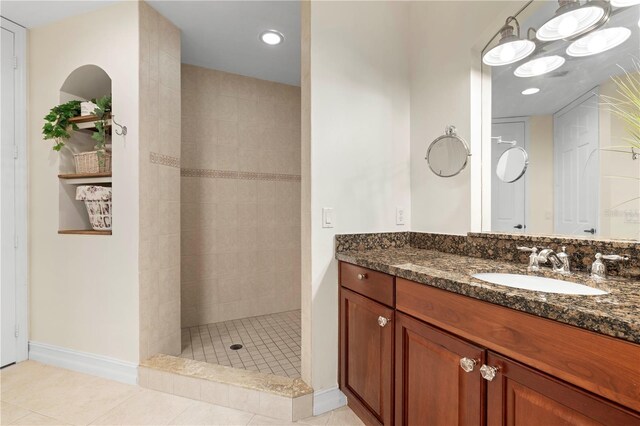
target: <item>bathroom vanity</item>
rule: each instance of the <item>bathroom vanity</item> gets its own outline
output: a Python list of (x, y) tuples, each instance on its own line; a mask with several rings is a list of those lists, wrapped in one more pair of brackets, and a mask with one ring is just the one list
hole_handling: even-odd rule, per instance
[[(349, 405), (367, 425), (425, 425), (458, 424), (520, 425), (591, 424), (627, 425), (640, 423), (640, 319), (637, 311), (640, 289), (636, 278), (613, 277), (595, 282), (580, 270), (564, 279), (605, 290), (603, 296), (565, 295), (517, 289), (483, 282), (471, 276), (479, 272), (505, 272), (526, 275), (528, 265), (418, 248), (426, 234), (410, 236), (403, 240), (393, 235), (385, 242), (376, 233), (371, 236), (340, 236), (336, 256), (339, 261), (340, 335), (340, 387), (347, 397)], [(535, 274), (552, 276), (551, 271), (544, 270)], [(343, 243), (350, 238), (357, 243)]]

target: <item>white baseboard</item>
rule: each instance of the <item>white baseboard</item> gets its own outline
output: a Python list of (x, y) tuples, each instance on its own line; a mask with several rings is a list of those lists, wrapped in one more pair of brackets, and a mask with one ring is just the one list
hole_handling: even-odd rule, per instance
[(316, 416), (341, 407), (347, 404), (346, 396), (341, 392), (337, 386), (331, 388), (314, 392), (313, 409), (313, 415)]
[(29, 342), (29, 359), (46, 364), (122, 382), (130, 384), (137, 384), (137, 380), (138, 372), (136, 364), (100, 355), (92, 354), (59, 347), (47, 344), (34, 342)]

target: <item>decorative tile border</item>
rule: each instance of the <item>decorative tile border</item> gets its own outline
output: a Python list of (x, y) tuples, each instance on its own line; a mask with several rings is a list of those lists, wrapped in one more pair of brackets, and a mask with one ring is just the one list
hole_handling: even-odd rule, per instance
[(218, 178), (225, 179), (259, 180), (268, 181), (283, 181), (300, 182), (302, 176), (298, 175), (271, 173), (246, 172), (222, 170), (204, 169), (197, 169), (181, 168), (181, 176), (184, 177)]
[(153, 152), (150, 152), (150, 163), (157, 164), (171, 167), (180, 168), (180, 158), (165, 155)]

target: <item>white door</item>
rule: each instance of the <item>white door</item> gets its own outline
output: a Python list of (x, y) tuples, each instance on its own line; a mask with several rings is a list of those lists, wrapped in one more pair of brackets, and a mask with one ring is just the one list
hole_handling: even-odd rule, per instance
[(581, 97), (554, 115), (554, 175), (555, 233), (561, 234), (590, 236), (598, 233), (598, 210), (599, 188), (598, 180), (599, 168), (599, 116), (597, 91), (594, 90)]
[(0, 83), (1, 141), (0, 182), (1, 187), (0, 202), (0, 228), (1, 242), (0, 249), (1, 263), (0, 267), (1, 283), (0, 303), (1, 307), (1, 334), (0, 367), (17, 361), (16, 314), (16, 252), (14, 242), (16, 226), (15, 179), (15, 160), (14, 156), (15, 136), (15, 71), (14, 67), (15, 45), (15, 34), (3, 26), (1, 30), (1, 79)]
[(519, 146), (526, 149), (527, 122), (522, 119), (496, 119), (492, 125), (492, 143), (491, 147), (492, 159), (492, 166), (491, 208), (492, 224), (491, 231), (496, 232), (525, 232), (526, 228), (525, 208), (526, 198), (526, 174), (516, 182), (510, 183), (505, 183), (498, 178), (495, 172), (499, 158), (506, 150), (514, 146)]

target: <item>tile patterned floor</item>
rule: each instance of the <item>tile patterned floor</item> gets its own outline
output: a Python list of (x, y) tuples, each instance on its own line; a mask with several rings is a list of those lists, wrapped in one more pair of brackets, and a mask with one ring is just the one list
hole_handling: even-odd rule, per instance
[[(301, 310), (292, 311), (197, 326), (182, 329), (182, 350), (181, 357), (238, 368), (293, 378), (300, 377), (301, 344)], [(229, 349), (232, 344), (240, 344), (244, 347), (238, 350)]]
[(318, 426), (335, 425), (362, 426), (363, 424), (347, 406), (327, 413), (295, 422), (288, 422), (203, 402), (129, 385), (38, 363), (33, 361), (26, 361), (0, 370), (1, 393), (0, 424), (5, 425), (161, 425), (301, 425), (314, 425)]

